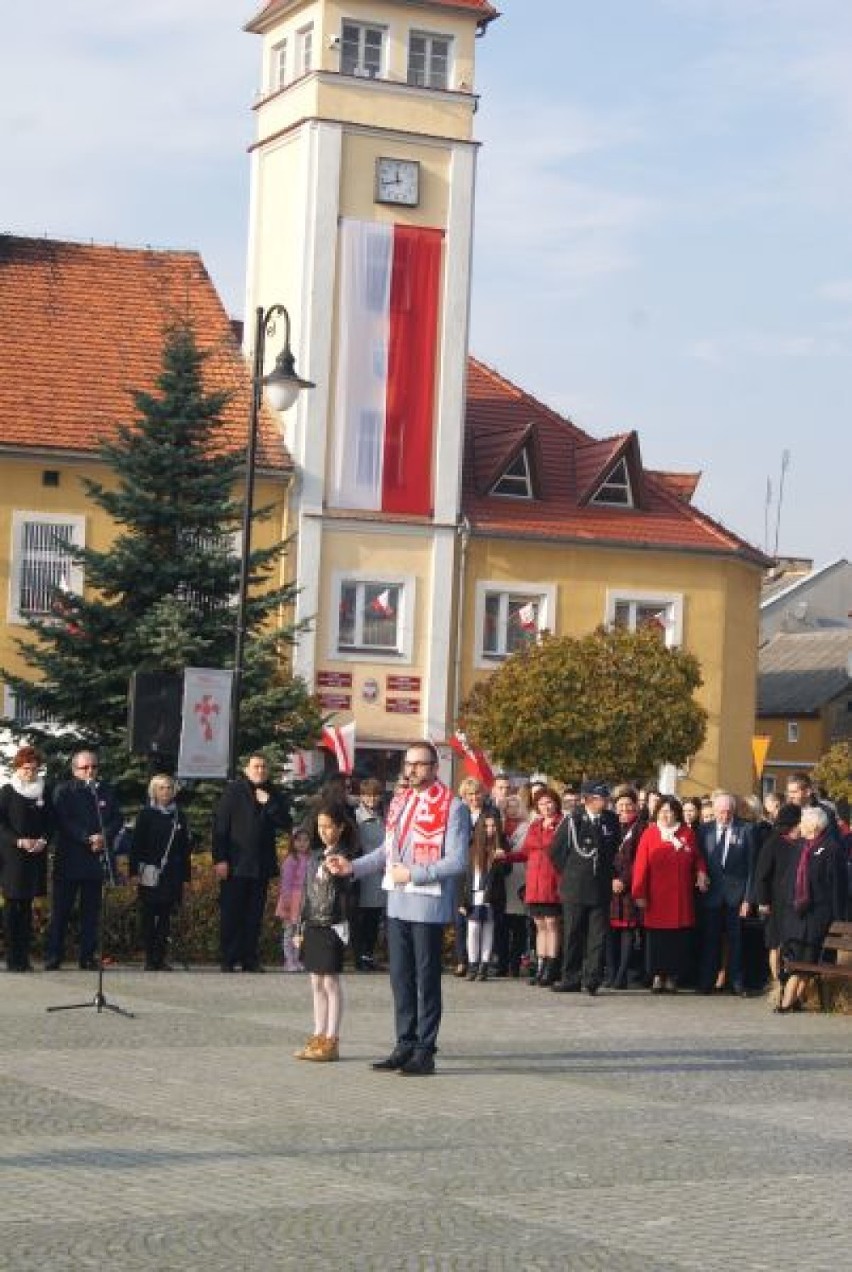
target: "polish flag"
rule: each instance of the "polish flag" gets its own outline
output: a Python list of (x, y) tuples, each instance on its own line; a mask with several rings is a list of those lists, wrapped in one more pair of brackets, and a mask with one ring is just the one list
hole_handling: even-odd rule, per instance
[(322, 732), (320, 746), (332, 752), (336, 759), (340, 774), (351, 774), (354, 768), (355, 748), (355, 721), (348, 724), (341, 726), (324, 726)]
[(533, 602), (529, 602), (523, 606), (518, 610), (518, 619), (523, 630), (529, 632), (533, 632), (537, 630), (537, 617), (536, 608)]
[(484, 753), (472, 745), (466, 735), (461, 729), (457, 729), (449, 740), (450, 747), (463, 758), (465, 771), (480, 780), (489, 791), (495, 781), (493, 771)]
[(392, 617), (394, 612), (390, 602), (390, 589), (386, 589), (375, 597), (371, 603), (369, 608), (373, 613), (382, 617)]
[(335, 396), (335, 448), (330, 499), (332, 506), (428, 516), (432, 507), (435, 386), (443, 233), (435, 229), (343, 219), (340, 226), (337, 382)]

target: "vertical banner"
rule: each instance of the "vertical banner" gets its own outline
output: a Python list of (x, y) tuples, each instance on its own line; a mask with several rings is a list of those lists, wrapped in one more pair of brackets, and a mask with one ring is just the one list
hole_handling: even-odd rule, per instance
[(201, 668), (186, 668), (184, 674), (183, 712), (177, 776), (188, 778), (224, 778), (228, 777), (231, 704), (233, 672)]
[(439, 229), (372, 223), (346, 219), (341, 222), (337, 378), (335, 401), (335, 445), (331, 496), (332, 506), (425, 515), (431, 511), (436, 365), (437, 359), (443, 235)]

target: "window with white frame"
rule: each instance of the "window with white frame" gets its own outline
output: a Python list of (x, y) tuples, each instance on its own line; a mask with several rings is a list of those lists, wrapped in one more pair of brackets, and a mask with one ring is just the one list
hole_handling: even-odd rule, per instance
[(476, 590), (476, 612), (475, 616), (477, 639), (475, 666), (489, 667), (527, 645), (535, 642), (543, 630), (551, 628), (555, 611), (555, 587), (548, 586), (479, 581)]
[(313, 67), (313, 45), (314, 35), (313, 24), (309, 24), (297, 31), (296, 40), (294, 78), (298, 79), (309, 73)]
[(408, 67), (408, 82), (414, 85), (436, 89), (447, 89), (449, 85), (449, 75), (451, 44), (450, 37), (420, 32), (411, 32), (409, 38)]
[(269, 81), (269, 91), (274, 92), (284, 87), (288, 81), (288, 44), (286, 39), (282, 39), (272, 47), (270, 58)]
[(787, 721), (787, 740), (789, 744), (795, 744), (799, 742), (799, 725), (798, 721)]
[[(232, 574), (234, 563), (240, 560), (242, 544), (242, 530), (219, 533), (185, 529), (179, 534), (179, 549), (182, 559), (197, 569), (198, 562), (191, 562), (192, 557), (199, 558), (207, 576), (208, 583), (212, 582), (215, 573), (220, 579), (222, 570), (227, 567)], [(186, 583), (179, 584), (176, 594), (189, 608), (198, 613), (220, 611), (231, 608), (237, 604), (239, 586), (238, 581), (230, 592), (218, 596), (209, 590), (202, 592)]]
[(672, 647), (682, 644), (683, 598), (680, 594), (647, 592), (621, 592), (611, 589), (607, 594), (605, 622), (607, 626), (636, 631), (643, 628), (656, 630), (667, 646)]
[(13, 513), (8, 621), (22, 623), (31, 618), (47, 618), (54, 612), (57, 589), (81, 594), (83, 586), (83, 569), (74, 562), (74, 554), (84, 543), (85, 522), (83, 516), (42, 514), (37, 512), (17, 511)]
[(622, 458), (608, 474), (591, 498), (590, 503), (599, 505), (628, 507), (633, 508), (635, 503), (632, 487), (626, 461)]
[(368, 78), (378, 78), (382, 72), (385, 34), (384, 28), (359, 23), (343, 22), (341, 37), (341, 73)]
[(490, 493), (496, 496), (529, 499), (534, 497), (533, 493), (531, 473), (528, 453), (526, 447), (524, 447), (493, 486)]
[(404, 577), (340, 572), (333, 577), (333, 599), (337, 620), (330, 644), (330, 655), (340, 657), (358, 656), (404, 658), (410, 660), (412, 651), (412, 625), (408, 616), (413, 613), (414, 581), (409, 575)]

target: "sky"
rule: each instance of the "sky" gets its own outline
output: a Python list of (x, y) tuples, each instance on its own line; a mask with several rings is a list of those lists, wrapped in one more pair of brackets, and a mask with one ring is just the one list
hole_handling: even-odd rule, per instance
[[(646, 466), (703, 473), (695, 504), (759, 547), (824, 563), (851, 554), (852, 365), (852, 3), (840, 0), (498, 0), (502, 15), (477, 44), (479, 154), (470, 351), (599, 438), (636, 429)], [(0, 130), (4, 139), (0, 232), (199, 250), (230, 312), (243, 315), (251, 106), (260, 78), (260, 39), (240, 29), (260, 5), (252, 0), (48, 0), (38, 5), (16, 5), (5, 15), (0, 57)]]

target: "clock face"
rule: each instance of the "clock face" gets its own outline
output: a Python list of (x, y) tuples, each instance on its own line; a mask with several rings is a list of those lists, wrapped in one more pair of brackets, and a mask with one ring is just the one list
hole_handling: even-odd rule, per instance
[(419, 201), (420, 165), (418, 161), (381, 157), (376, 159), (376, 202), (415, 207)]

